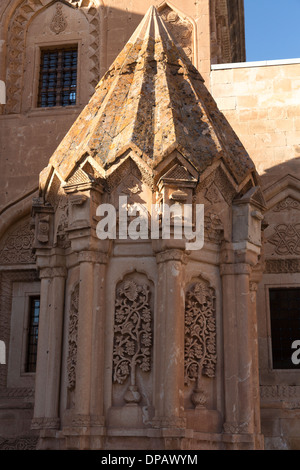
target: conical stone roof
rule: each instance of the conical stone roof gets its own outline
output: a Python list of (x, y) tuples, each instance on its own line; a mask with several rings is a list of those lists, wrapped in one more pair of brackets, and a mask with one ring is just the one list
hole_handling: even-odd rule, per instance
[(67, 180), (85, 155), (89, 155), (104, 170), (108, 170), (129, 148), (133, 149), (148, 166), (152, 172), (164, 158), (176, 149), (201, 173), (218, 160), (222, 159), (238, 185), (256, 168), (229, 124), (224, 117), (204, 84), (202, 77), (184, 54), (175, 44), (166, 26), (154, 7), (151, 7), (135, 32), (99, 83), (90, 101), (81, 113), (51, 158), (48, 167), (41, 173), (41, 183), (47, 179), (54, 168), (63, 181)]

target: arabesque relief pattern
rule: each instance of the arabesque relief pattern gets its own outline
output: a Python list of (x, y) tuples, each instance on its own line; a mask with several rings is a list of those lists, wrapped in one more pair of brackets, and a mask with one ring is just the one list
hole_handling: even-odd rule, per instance
[(199, 381), (202, 374), (214, 378), (217, 359), (216, 350), (216, 330), (215, 309), (214, 305), (215, 297), (214, 289), (207, 284), (204, 280), (200, 280), (189, 289), (186, 296), (185, 317), (185, 382), (192, 381)]
[(147, 284), (137, 285), (133, 280), (125, 280), (117, 290), (115, 305), (114, 347), (113, 350), (113, 381), (122, 384), (130, 376), (130, 382), (129, 391), (133, 392), (134, 396), (130, 393), (125, 397), (126, 401), (139, 401), (139, 394), (136, 388), (136, 371), (138, 367), (144, 372), (149, 372), (151, 368), (152, 336), (152, 315), (150, 307), (150, 288)]
[(69, 322), (68, 341), (68, 352), (67, 365), (68, 383), (68, 387), (71, 391), (75, 388), (76, 382), (76, 374), (77, 352), (78, 323), (78, 314), (79, 292), (79, 284), (77, 284), (74, 289), (71, 295), (71, 302)]
[(11, 229), (6, 239), (3, 247), (0, 251), (0, 265), (25, 264), (31, 264), (35, 263), (35, 257), (32, 251), (32, 247), (34, 235), (30, 227), (29, 221), (27, 221)]

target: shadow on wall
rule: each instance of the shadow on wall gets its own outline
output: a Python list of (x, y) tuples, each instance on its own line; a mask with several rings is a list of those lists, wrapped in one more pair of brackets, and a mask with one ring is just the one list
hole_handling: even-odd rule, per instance
[[(276, 185), (276, 183), (284, 178), (289, 175), (296, 180), (298, 179), (300, 185), (300, 156), (273, 166), (265, 170), (263, 174), (260, 177), (263, 189), (263, 190), (267, 190), (271, 186)], [(300, 153), (300, 145), (296, 146), (296, 151)]]

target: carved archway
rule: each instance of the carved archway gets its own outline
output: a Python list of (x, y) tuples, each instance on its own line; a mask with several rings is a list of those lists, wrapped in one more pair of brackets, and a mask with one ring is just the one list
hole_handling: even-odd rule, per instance
[(92, 87), (96, 86), (100, 77), (99, 71), (100, 21), (98, 10), (100, 4), (98, 0), (79, 0), (79, 2), (75, 2), (71, 0), (37, 0), (22, 0), (15, 9), (10, 19), (7, 36), (7, 71), (6, 75), (7, 91), (7, 102), (5, 109), (5, 114), (16, 114), (21, 112), (21, 97), (23, 73), (25, 58), (26, 35), (30, 22), (40, 13), (54, 4), (59, 1), (71, 8), (80, 8), (87, 19), (89, 26), (89, 35), (90, 41), (89, 48), (90, 70), (90, 80), (89, 82)]

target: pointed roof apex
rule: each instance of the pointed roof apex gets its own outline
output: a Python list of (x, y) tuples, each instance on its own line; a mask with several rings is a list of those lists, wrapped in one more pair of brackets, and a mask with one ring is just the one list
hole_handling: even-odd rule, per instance
[(42, 174), (40, 182), (42, 188), (54, 169), (62, 181), (67, 181), (83, 159), (88, 157), (93, 159), (95, 165), (104, 176), (107, 171), (113, 171), (114, 166), (130, 148), (147, 165), (150, 173), (154, 174), (158, 165), (176, 149), (193, 165), (199, 174), (221, 159), (238, 185), (251, 173), (256, 171), (254, 165), (247, 153), (205, 86), (202, 77), (186, 56), (175, 44), (156, 8), (152, 5), (138, 27), (99, 83), (94, 94), (52, 156), (48, 166)]
[(148, 37), (152, 37), (154, 39), (160, 39), (161, 35), (165, 35), (171, 40), (170, 34), (167, 29), (163, 21), (159, 15), (154, 5), (152, 5), (148, 10), (143, 19), (135, 31), (129, 39), (128, 43), (133, 44), (138, 39), (143, 40)]

